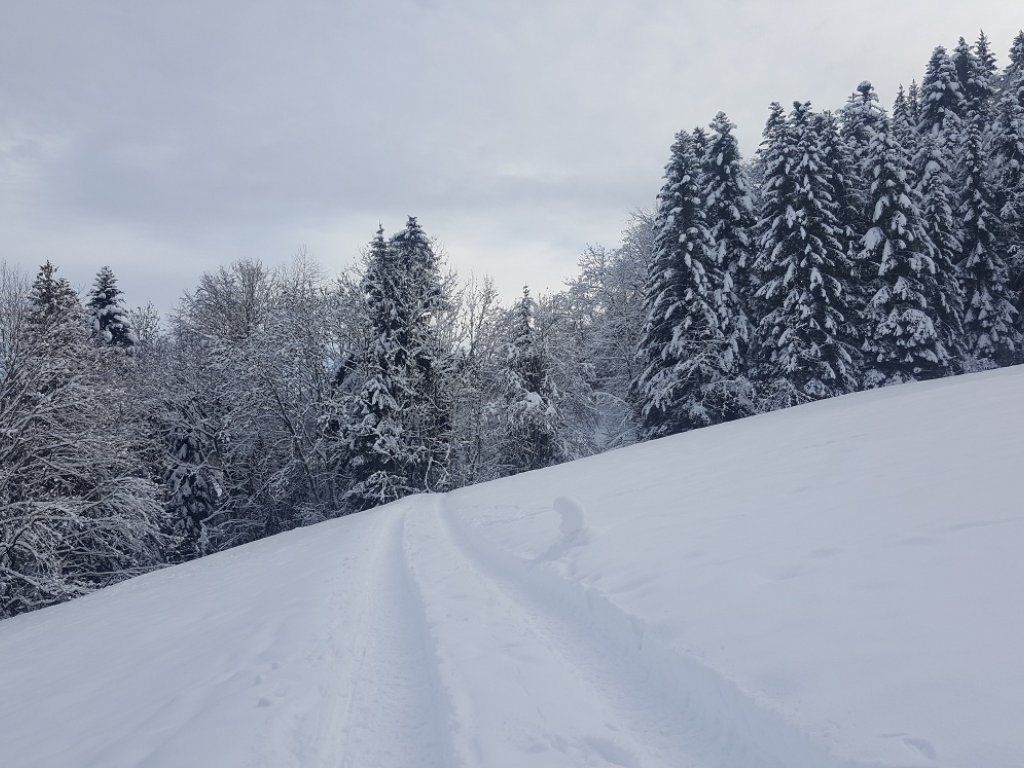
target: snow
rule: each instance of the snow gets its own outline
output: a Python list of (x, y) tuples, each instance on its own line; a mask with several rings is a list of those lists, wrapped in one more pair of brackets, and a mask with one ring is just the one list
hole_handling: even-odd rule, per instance
[(0, 622), (0, 764), (20, 768), (71, 766), (653, 766), (829, 768), (899, 767), (1016, 768), (1023, 764), (1024, 638), (1024, 519), (1019, 500), (1019, 458), (1024, 450), (1023, 368), (1012, 368), (922, 384), (886, 388), (760, 416), (446, 494), (415, 497), (138, 578), (67, 604)]

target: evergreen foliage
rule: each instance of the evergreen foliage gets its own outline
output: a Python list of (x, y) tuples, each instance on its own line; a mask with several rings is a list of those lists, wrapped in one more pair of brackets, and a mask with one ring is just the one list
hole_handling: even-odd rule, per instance
[(537, 337), (534, 326), (534, 304), (528, 289), (524, 287), (522, 296), (513, 309), (504, 375), (504, 387), (501, 408), (504, 431), (500, 447), (502, 474), (512, 474), (546, 467), (558, 463), (562, 458), (559, 436), (561, 418), (557, 406), (558, 394), (549, 377), (549, 365), (543, 345)]
[(954, 371), (961, 370), (965, 352), (963, 331), (964, 301), (960, 278), (960, 263), (962, 259), (962, 229), (955, 215), (956, 198), (951, 177), (948, 171), (948, 161), (943, 142), (936, 137), (926, 136), (922, 140), (915, 163), (919, 167), (917, 189), (920, 194), (921, 222), (933, 247), (931, 253), (937, 284), (935, 299), (938, 303), (930, 308), (945, 320), (939, 331), (946, 331), (950, 335), (942, 337)]
[(93, 321), (93, 338), (100, 343), (120, 348), (130, 352), (134, 350), (138, 340), (132, 328), (130, 320), (121, 300), (122, 292), (118, 287), (116, 278), (110, 268), (105, 266), (98, 273), (86, 307)]
[(409, 375), (413, 364), (411, 355), (410, 308), (402, 299), (404, 270), (397, 251), (386, 243), (382, 227), (371, 243), (362, 282), (362, 290), (371, 338), (361, 361), (362, 385), (349, 404), (343, 431), (350, 483), (346, 496), (347, 503), (357, 510), (387, 503), (415, 491), (411, 482), (418, 461), (404, 422), (406, 406), (413, 393)]
[(1009, 54), (1009, 62), (1005, 70), (1004, 75), (1008, 79), (1017, 83), (1024, 74), (1024, 29), (1017, 34), (1012, 42)]
[(706, 223), (714, 245), (717, 274), (720, 278), (720, 300), (722, 332), (727, 341), (725, 366), (727, 370), (738, 372), (744, 362), (751, 334), (748, 303), (756, 287), (752, 279), (754, 213), (750, 186), (733, 132), (736, 126), (720, 111), (711, 124), (711, 134), (703, 165), (703, 178), (706, 191)]
[[(862, 81), (840, 112), (841, 137), (849, 156), (847, 180), (857, 213), (862, 216), (869, 198), (872, 179), (872, 170), (870, 166), (870, 148), (875, 135), (887, 125), (888, 118), (870, 81)], [(856, 229), (862, 231), (871, 224), (869, 219), (851, 221)]]
[(715, 288), (723, 283), (715, 253), (715, 244), (707, 225), (704, 194), (701, 188), (701, 165), (696, 155), (692, 135), (681, 131), (673, 144), (655, 219), (655, 249), (645, 293), (647, 319), (639, 348), (642, 369), (634, 385), (640, 428), (647, 437), (660, 437), (734, 418), (741, 410), (725, 383), (732, 378), (725, 353), (728, 343), (721, 326), (722, 309), (721, 292)]
[(834, 179), (821, 157), (819, 137), (809, 103), (796, 102), (789, 120), (782, 124), (774, 107), (765, 136), (768, 164), (759, 227), (761, 232), (760, 255), (755, 266), (763, 281), (758, 293), (765, 310), (756, 332), (761, 379), (780, 403), (790, 404), (842, 394), (856, 389), (855, 338), (849, 291), (853, 267), (840, 240), (841, 226), (836, 217)]
[(168, 460), (163, 479), (167, 501), (167, 529), (177, 544), (169, 558), (175, 561), (186, 561), (205, 554), (209, 547), (208, 525), (218, 510), (223, 488), (215, 464), (215, 439), (210, 430), (207, 416), (197, 402), (188, 400), (178, 403), (168, 403), (166, 417), (169, 423), (165, 426), (168, 442)]
[(980, 361), (994, 361), (1000, 364), (1011, 363), (1019, 344), (1014, 328), (1016, 311), (1009, 299), (1008, 272), (1004, 254), (1000, 252), (994, 230), (993, 191), (987, 178), (984, 150), (980, 128), (972, 121), (967, 130), (964, 155), (964, 183), (957, 212), (963, 231), (963, 260), (961, 266), (961, 278), (964, 290), (966, 306), (964, 321), (965, 342), (968, 353)]
[(920, 211), (919, 196), (912, 183), (909, 158), (903, 146), (896, 140), (894, 131), (881, 127), (873, 137), (870, 152), (873, 170), (870, 202), (872, 225), (863, 238), (866, 257), (878, 266), (881, 286), (870, 301), (870, 310), (874, 326), (865, 337), (865, 385), (870, 386), (938, 377), (947, 373), (950, 367), (950, 353), (943, 340), (951, 335), (943, 328), (945, 320), (936, 310), (943, 304), (933, 251), (934, 247), (926, 232)]
[(963, 116), (967, 113), (966, 97), (962, 90), (954, 64), (943, 46), (937, 46), (934, 51), (928, 65), (921, 87), (921, 103), (918, 130), (924, 136), (952, 138), (960, 135)]
[(439, 259), (422, 228), (414, 217), (409, 217), (405, 228), (389, 240), (388, 249), (393, 252), (395, 304), (400, 324), (396, 335), (406, 354), (402, 364), (406, 366), (404, 378), (409, 391), (406, 403), (405, 428), (411, 447), (410, 484), (431, 490), (443, 490), (447, 487), (451, 445), (452, 404), (448, 396), (447, 380), (450, 376), (453, 359), (442, 342), (441, 325), (451, 309), (441, 275)]

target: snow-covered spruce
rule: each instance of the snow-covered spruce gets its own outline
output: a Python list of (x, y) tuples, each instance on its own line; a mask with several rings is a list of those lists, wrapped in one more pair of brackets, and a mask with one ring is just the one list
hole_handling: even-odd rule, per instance
[(965, 297), (964, 329), (967, 352), (980, 365), (987, 363), (1005, 364), (1013, 361), (1020, 342), (1015, 329), (1016, 310), (1009, 298), (1008, 272), (1004, 253), (1000, 253), (1000, 244), (995, 235), (996, 217), (993, 208), (993, 190), (987, 177), (981, 131), (976, 119), (967, 122), (963, 158), (964, 181), (957, 213), (963, 231), (962, 258), (960, 275)]
[(99, 343), (116, 347), (132, 352), (138, 341), (121, 298), (122, 292), (118, 287), (116, 278), (110, 268), (105, 266), (98, 273), (86, 307), (93, 323), (93, 336)]
[(515, 305), (504, 371), (504, 389), (502, 399), (497, 405), (504, 427), (500, 448), (500, 458), (503, 476), (545, 467), (558, 463), (563, 457), (558, 435), (563, 431), (562, 418), (557, 407), (558, 394), (549, 377), (549, 362), (546, 352), (533, 327), (534, 304), (528, 289), (524, 287), (522, 297)]
[(722, 326), (723, 307), (721, 287), (724, 279), (717, 263), (714, 241), (707, 225), (701, 167), (692, 135), (684, 131), (677, 134), (666, 169), (655, 221), (655, 251), (645, 292), (647, 319), (638, 351), (642, 368), (635, 385), (638, 419), (645, 436), (653, 438), (729, 420), (743, 413), (731, 386), (736, 365)]
[(857, 388), (856, 338), (851, 304), (852, 264), (839, 239), (841, 227), (835, 212), (833, 179), (820, 154), (820, 140), (809, 104), (797, 102), (788, 121), (775, 104), (765, 132), (763, 155), (767, 166), (759, 221), (760, 253), (755, 265), (762, 283), (758, 293), (763, 313), (756, 330), (757, 376), (771, 399), (780, 406), (852, 392)]
[(753, 241), (754, 217), (750, 185), (733, 131), (736, 127), (723, 112), (719, 112), (710, 126), (711, 132), (702, 170), (706, 204), (706, 222), (713, 244), (720, 283), (716, 288), (721, 294), (718, 304), (722, 314), (720, 320), (723, 333), (727, 341), (725, 366), (739, 376), (743, 371), (751, 334), (749, 302), (754, 290), (752, 268), (754, 249)]
[(909, 159), (904, 148), (896, 140), (894, 130), (883, 124), (876, 128), (869, 151), (873, 174), (870, 196), (872, 226), (863, 238), (865, 260), (877, 265), (881, 285), (871, 300), (869, 310), (874, 323), (864, 341), (865, 359), (864, 384), (870, 386), (937, 377), (948, 374), (951, 368), (951, 354), (945, 343), (953, 334), (947, 325), (949, 318), (937, 310), (950, 304), (949, 297), (939, 294), (947, 286), (936, 273), (935, 248), (926, 232), (920, 209), (919, 195), (912, 182)]

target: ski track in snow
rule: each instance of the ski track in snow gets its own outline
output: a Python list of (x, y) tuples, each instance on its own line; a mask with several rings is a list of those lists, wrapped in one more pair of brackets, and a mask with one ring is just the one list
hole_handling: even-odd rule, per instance
[(450, 751), (447, 703), (436, 676), (436, 664), (426, 632), (422, 606), (411, 579), (405, 555), (404, 539), (408, 501), (389, 509), (381, 522), (384, 531), (378, 551), (374, 553), (373, 588), (367, 590), (367, 608), (359, 633), (361, 646), (356, 671), (342, 680), (349, 680), (344, 719), (339, 732), (347, 738), (335, 752), (340, 756), (339, 768), (359, 768), (376, 765), (447, 765)]
[[(603, 766), (722, 766), (760, 768), (854, 768), (854, 763), (834, 760), (793, 728), (746, 697), (716, 673), (693, 660), (671, 655), (647, 639), (641, 622), (622, 613), (594, 591), (586, 591), (537, 564), (522, 560), (489, 545), (453, 514), (446, 514), (444, 497), (436, 497), (432, 515), (424, 508), (411, 517), (415, 570), (425, 592), (445, 599), (435, 608), (443, 670), (452, 677), (452, 690), (478, 693), (456, 713), (458, 722), (471, 723), (476, 743), (462, 746), (460, 765)], [(549, 552), (568, 549), (579, 538), (581, 509), (571, 500), (558, 498), (553, 506), (562, 518), (561, 538)], [(489, 685), (498, 666), (497, 679), (518, 680), (520, 689), (500, 691)], [(451, 635), (459, 620), (474, 627), (461, 638)]]

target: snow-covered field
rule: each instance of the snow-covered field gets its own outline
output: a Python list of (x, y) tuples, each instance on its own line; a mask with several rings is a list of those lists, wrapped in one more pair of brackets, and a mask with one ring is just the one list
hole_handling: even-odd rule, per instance
[(1024, 515), (1021, 487), (1024, 446), (1024, 370), (1018, 368), (856, 395), (728, 424), (441, 496), (421, 496), (142, 577), (62, 606), (0, 622), (0, 764), (6, 768), (103, 766), (393, 766), (688, 766), (716, 768), (910, 766), (1018, 768), (1024, 764)]

